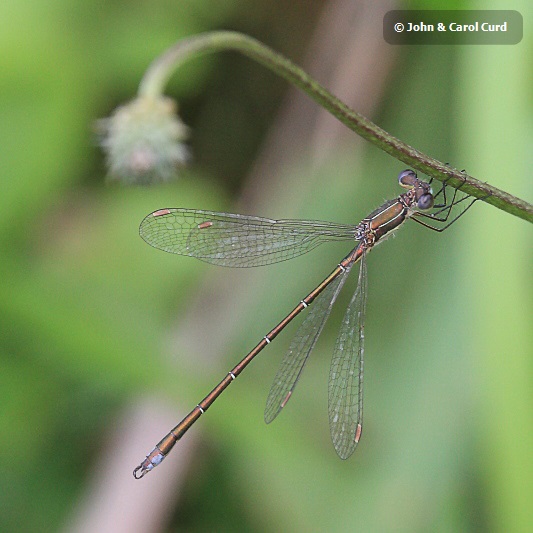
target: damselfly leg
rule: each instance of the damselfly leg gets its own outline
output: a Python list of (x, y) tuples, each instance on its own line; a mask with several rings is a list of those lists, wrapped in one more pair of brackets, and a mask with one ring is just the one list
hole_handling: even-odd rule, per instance
[[(435, 203), (431, 212), (416, 211), (411, 218), (416, 222), (434, 231), (441, 232), (448, 228), (467, 212), (474, 203), (480, 199), (471, 196), (460, 191), (466, 180), (458, 187), (453, 187), (453, 193), (451, 198), (447, 198), (447, 190), (450, 186), (447, 184), (448, 180), (445, 180), (439, 189), (434, 195), (435, 200), (442, 196), (441, 203)], [(449, 220), (451, 213), (458, 205), (460, 210), (451, 220)], [(422, 219), (431, 220), (434, 224), (421, 220)], [(433, 179), (428, 182), (431, 184)], [(439, 223), (444, 225), (438, 225)]]

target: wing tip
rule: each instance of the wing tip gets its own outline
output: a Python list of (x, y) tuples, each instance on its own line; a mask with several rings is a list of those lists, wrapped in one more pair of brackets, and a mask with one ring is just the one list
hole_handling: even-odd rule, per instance
[(360, 440), (362, 433), (362, 424), (358, 423), (356, 427), (355, 432), (352, 439), (348, 440), (348, 434), (340, 435), (332, 435), (332, 440), (335, 450), (340, 458), (343, 460), (347, 460), (355, 451)]
[(292, 395), (292, 390), (287, 392), (287, 393), (276, 409), (272, 409), (272, 405), (267, 401), (267, 405), (265, 409), (264, 416), (265, 423), (268, 424), (272, 422), (279, 414), (288, 402)]

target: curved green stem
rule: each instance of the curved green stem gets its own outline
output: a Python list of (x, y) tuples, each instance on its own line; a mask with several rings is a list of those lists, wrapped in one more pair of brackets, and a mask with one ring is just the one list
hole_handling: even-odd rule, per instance
[(157, 97), (163, 93), (164, 86), (176, 68), (194, 56), (215, 52), (221, 50), (236, 50), (265, 66), (299, 88), (354, 132), (397, 159), (425, 174), (456, 188), (461, 187), (462, 191), (475, 197), (482, 199), (487, 203), (530, 222), (533, 222), (533, 206), (527, 202), (489, 185), (426, 155), (391, 135), (360, 114), (351, 109), (288, 59), (255, 39), (237, 32), (220, 31), (201, 34), (180, 41), (170, 48), (154, 61), (145, 74), (139, 88), (139, 96)]

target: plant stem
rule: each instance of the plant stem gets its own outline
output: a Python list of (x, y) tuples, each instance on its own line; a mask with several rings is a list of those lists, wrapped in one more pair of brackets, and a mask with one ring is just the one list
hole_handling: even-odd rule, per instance
[(153, 62), (143, 77), (138, 92), (139, 96), (156, 98), (163, 93), (164, 86), (177, 67), (194, 56), (215, 52), (221, 50), (235, 50), (262, 64), (300, 89), (352, 130), (379, 148), (411, 167), (423, 173), (473, 196), (509, 213), (533, 223), (533, 206), (522, 200), (432, 158), (397, 139), (363, 116), (351, 109), (288, 59), (255, 39), (237, 32), (220, 31), (200, 34), (180, 41), (166, 51)]

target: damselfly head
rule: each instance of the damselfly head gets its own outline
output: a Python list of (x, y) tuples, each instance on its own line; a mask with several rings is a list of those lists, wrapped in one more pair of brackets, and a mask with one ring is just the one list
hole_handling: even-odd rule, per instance
[(405, 188), (410, 189), (414, 188), (416, 203), (417, 201), (417, 207), (422, 210), (426, 210), (432, 208), (434, 204), (434, 198), (429, 183), (419, 179), (414, 171), (410, 169), (407, 169), (399, 173), (398, 180), (400, 185)]

